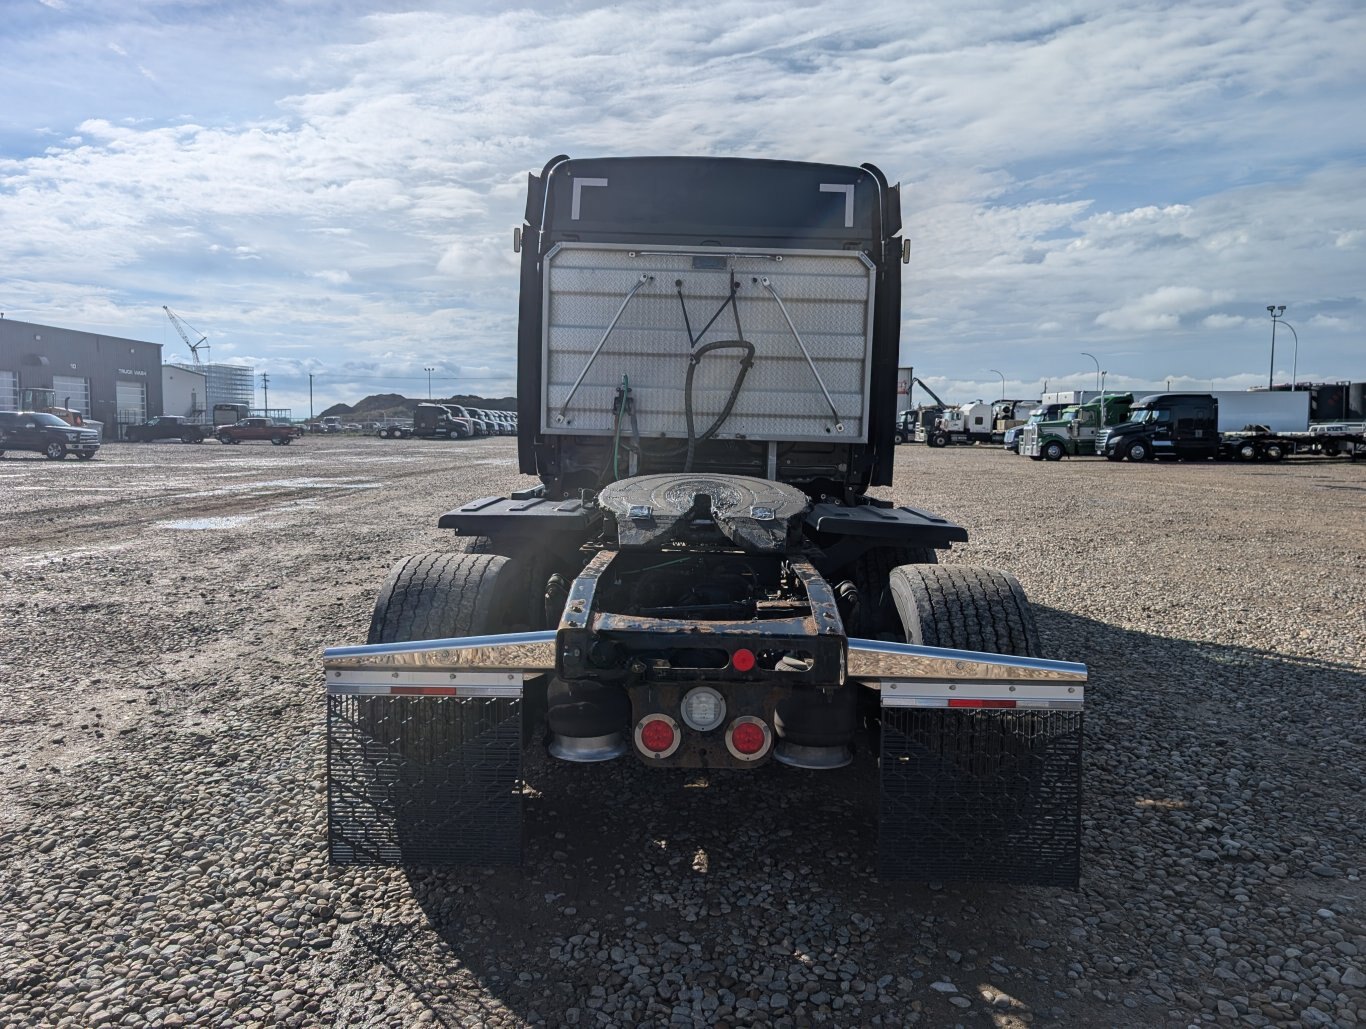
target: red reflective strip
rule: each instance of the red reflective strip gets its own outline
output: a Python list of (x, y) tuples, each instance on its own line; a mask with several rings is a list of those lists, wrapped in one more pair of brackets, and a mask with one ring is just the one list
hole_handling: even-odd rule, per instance
[(389, 695), (426, 695), (453, 696), (457, 694), (457, 687), (437, 686), (400, 686), (388, 688)]
[(1002, 700), (988, 699), (975, 700), (950, 698), (947, 703), (949, 708), (991, 708), (1010, 709), (1016, 707), (1016, 701), (1007, 699)]

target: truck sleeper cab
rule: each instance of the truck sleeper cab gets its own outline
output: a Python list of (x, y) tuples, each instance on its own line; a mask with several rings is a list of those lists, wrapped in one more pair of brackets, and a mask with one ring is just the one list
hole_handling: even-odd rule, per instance
[(1079, 873), (1080, 764), (1085, 667), (1043, 659), (1029, 606), (1017, 582), (1005, 572), (937, 564), (937, 552), (967, 538), (966, 530), (933, 514), (869, 497), (869, 488), (892, 483), (901, 268), (899, 192), (873, 167), (707, 158), (556, 158), (530, 180), (525, 220), (516, 236), (521, 255), (517, 424), (519, 468), (540, 482), (508, 495), (466, 499), (437, 519), (456, 534), (452, 548), (400, 560), (379, 592), (365, 646), (330, 648), (323, 657), (328, 691), (330, 856), (337, 863), (493, 863), (519, 860), (522, 741), (541, 739), (557, 760), (602, 765), (628, 758), (654, 767), (752, 769), (772, 763), (825, 772), (847, 765), (858, 750), (879, 755), (879, 876), (1074, 884)]

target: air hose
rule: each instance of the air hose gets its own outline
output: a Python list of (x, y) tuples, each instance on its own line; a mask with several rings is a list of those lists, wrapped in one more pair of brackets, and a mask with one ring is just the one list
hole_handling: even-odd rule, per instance
[[(754, 363), (755, 346), (747, 340), (717, 340), (699, 347), (690, 355), (685, 387), (685, 412), (687, 431), (687, 446), (683, 472), (691, 472), (697, 443), (711, 439), (730, 416), (749, 370)], [(708, 353), (725, 349), (739, 349), (745, 351), (740, 363), (740, 369), (723, 409), (707, 429), (699, 435), (696, 431), (693, 401), (693, 389), (696, 369), (702, 358)]]

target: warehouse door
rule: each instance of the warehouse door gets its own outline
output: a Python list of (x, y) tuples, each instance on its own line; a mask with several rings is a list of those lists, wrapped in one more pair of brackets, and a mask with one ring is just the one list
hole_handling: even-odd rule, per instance
[[(146, 421), (146, 387), (144, 383), (119, 381), (116, 384), (116, 399), (117, 421), (120, 426), (140, 424)], [(120, 429), (119, 438), (123, 438), (124, 434)]]
[(18, 411), (18, 392), (17, 373), (10, 371), (0, 371), (0, 411)]
[(66, 407), (77, 411), (86, 418), (91, 416), (89, 380), (81, 377), (53, 375), (53, 384), (55, 395), (55, 406)]

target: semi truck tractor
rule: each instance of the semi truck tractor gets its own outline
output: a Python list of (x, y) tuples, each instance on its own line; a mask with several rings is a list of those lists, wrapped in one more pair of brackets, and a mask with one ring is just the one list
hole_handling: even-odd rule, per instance
[(1108, 393), (1082, 404), (1065, 407), (1054, 421), (1043, 419), (1027, 423), (1021, 430), (1019, 453), (1036, 460), (1058, 461), (1065, 456), (1093, 455), (1097, 453), (1097, 439), (1104, 428), (1127, 422), (1133, 398), (1131, 393), (1113, 394)]
[[(546, 747), (535, 774), (553, 776), (561, 761), (589, 765), (606, 783), (619, 777), (614, 762), (642, 762), (669, 785), (688, 769), (765, 775), (772, 789), (803, 791), (812, 774), (841, 775), (851, 791), (874, 782), (878, 844), (864, 857), (883, 879), (968, 880), (1071, 886), (1078, 883), (1084, 665), (1044, 658), (1028, 599), (1010, 573), (936, 560), (968, 532), (942, 516), (874, 497), (872, 488), (892, 485), (903, 252), (899, 193), (876, 167), (717, 158), (558, 158), (529, 178), (524, 222), (513, 235), (521, 262), (518, 350), (518, 467), (534, 481), (508, 495), (456, 498), (436, 523), (453, 534), (445, 548), (399, 560), (378, 592), (366, 643), (326, 650), (329, 857), (337, 864), (478, 865), (520, 861), (525, 747)], [(836, 771), (857, 758), (868, 777)]]
[(1310, 426), (1308, 422), (1309, 392), (1271, 391), (1243, 393), (1162, 393), (1144, 397), (1134, 404), (1128, 421), (1105, 430), (1097, 440), (1097, 451), (1112, 461), (1124, 460), (1140, 462), (1156, 458), (1265, 460), (1276, 461), (1297, 452), (1356, 455), (1366, 441), (1358, 425)]
[(993, 405), (981, 400), (945, 409), (933, 423), (920, 426), (916, 431), (916, 442), (923, 442), (932, 447), (940, 448), (955, 444), (989, 443), (993, 441), (993, 426), (994, 416)]

